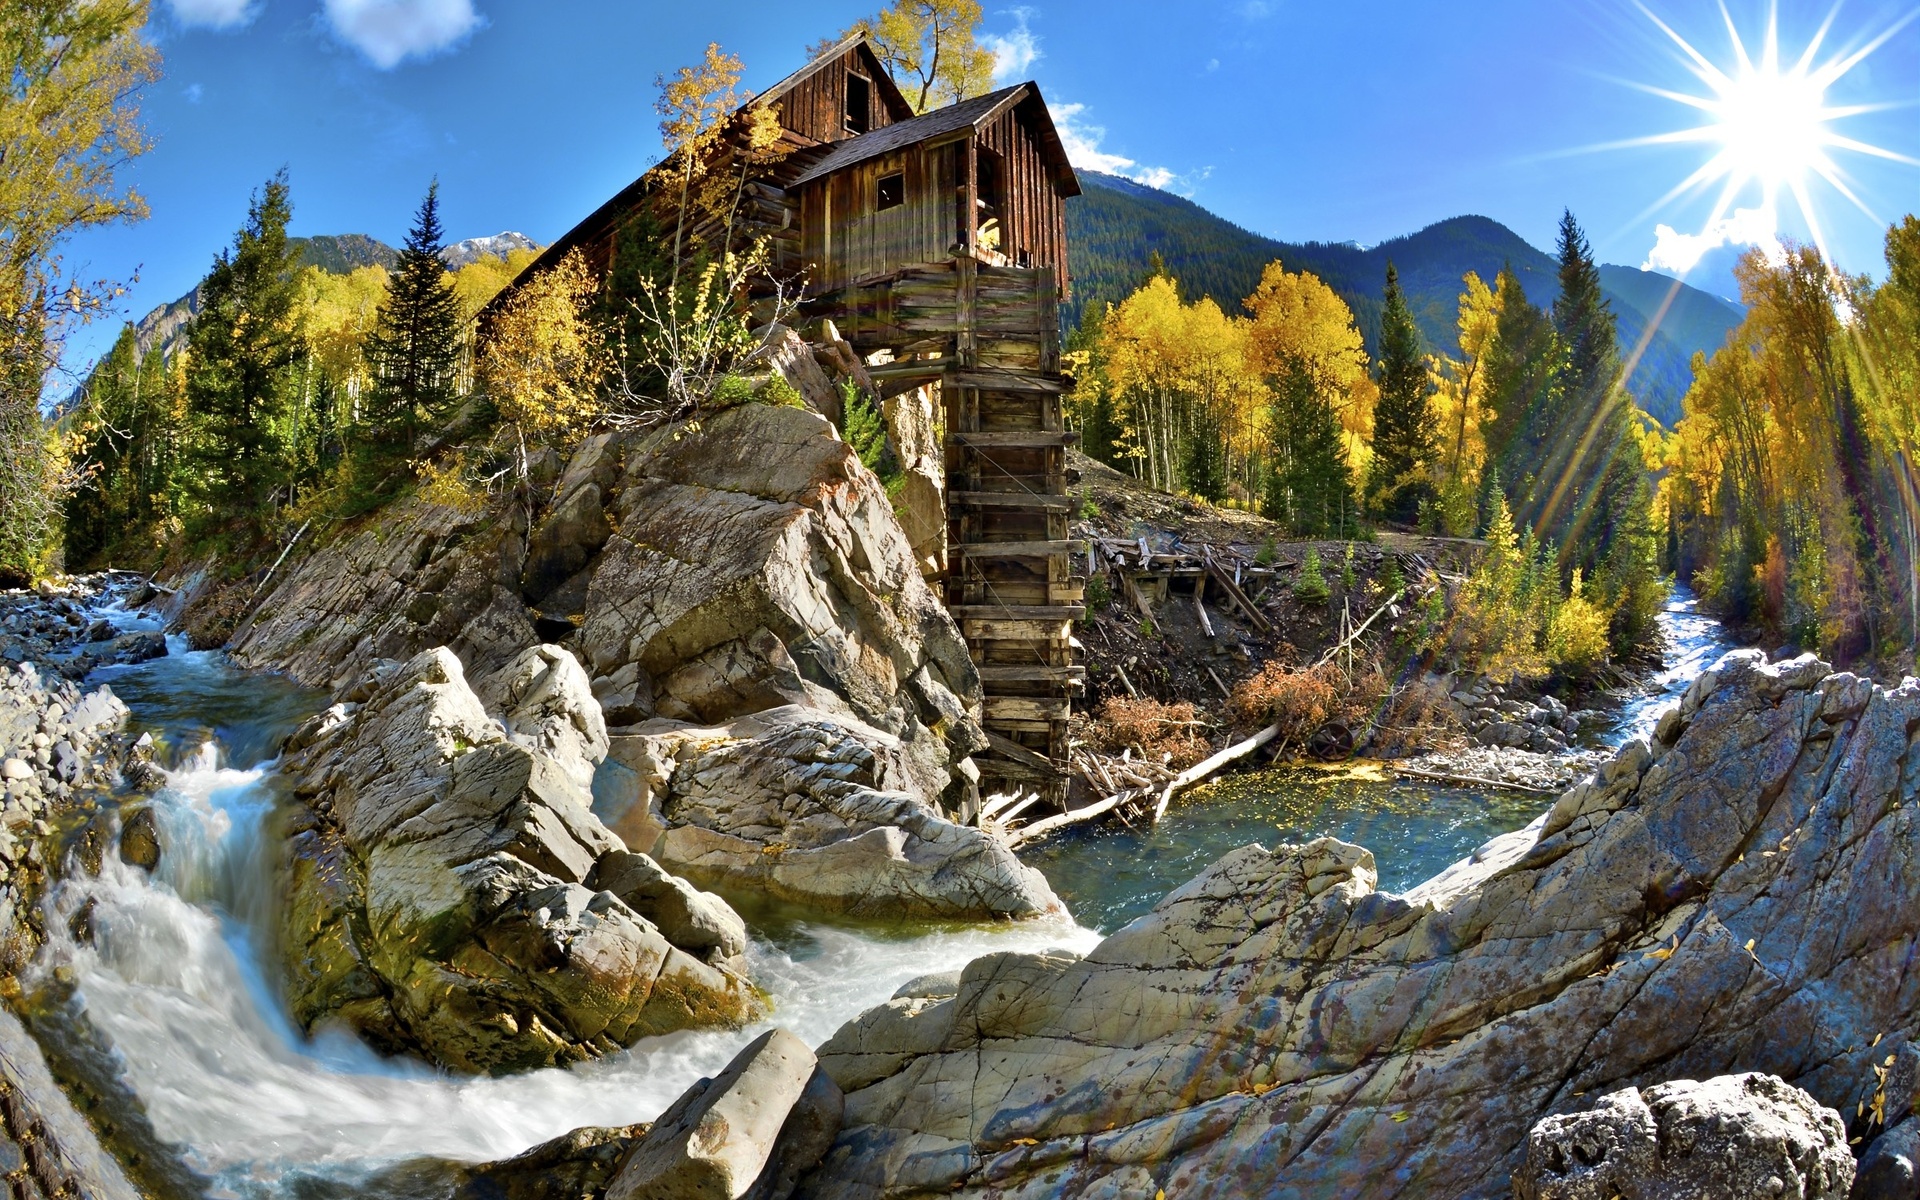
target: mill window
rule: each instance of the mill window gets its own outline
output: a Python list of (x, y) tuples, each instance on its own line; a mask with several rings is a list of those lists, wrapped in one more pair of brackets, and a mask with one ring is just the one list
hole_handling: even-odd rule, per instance
[(878, 177), (877, 186), (876, 211), (885, 211), (904, 204), (904, 173), (896, 172)]
[(871, 93), (871, 80), (850, 72), (847, 77), (845, 127), (850, 134), (859, 135), (868, 132), (870, 127)]

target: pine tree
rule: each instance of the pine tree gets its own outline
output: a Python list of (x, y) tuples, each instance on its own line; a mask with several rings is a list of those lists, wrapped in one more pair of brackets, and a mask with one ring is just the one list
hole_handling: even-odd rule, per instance
[(365, 437), (375, 457), (390, 463), (409, 454), (428, 423), (448, 412), (456, 398), (461, 342), (461, 315), (450, 277), (440, 257), (443, 246), (435, 180), (424, 197), (388, 285), (376, 328), (368, 338), (365, 350), (371, 381), (365, 414)]
[(1195, 402), (1192, 408), (1186, 432), (1183, 474), (1188, 492), (1212, 502), (1219, 502), (1227, 492), (1226, 453), (1220, 419), (1205, 403)]
[(1269, 421), (1273, 432), (1272, 467), (1263, 501), (1263, 513), (1302, 537), (1345, 536), (1353, 530), (1355, 511), (1352, 474), (1337, 416), (1309, 370), (1296, 362), (1271, 381), (1273, 398)]
[(297, 318), (296, 249), (289, 244), (286, 228), (292, 212), (284, 169), (252, 197), (246, 222), (237, 233), (231, 249), (220, 252), (202, 288), (202, 308), (191, 324), (188, 343), (187, 402), (195, 430), (193, 487), (217, 524), (236, 517), (243, 522), (259, 515), (287, 475), (285, 457), (290, 376), (302, 346)]
[(1389, 262), (1381, 318), (1380, 350), (1377, 377), (1380, 394), (1375, 410), (1374, 453), (1367, 484), (1369, 508), (1384, 518), (1405, 522), (1413, 518), (1422, 500), (1430, 497), (1433, 489), (1424, 469), (1433, 459), (1433, 431), (1429, 400), (1431, 388), (1417, 328), (1399, 283), (1396, 268)]

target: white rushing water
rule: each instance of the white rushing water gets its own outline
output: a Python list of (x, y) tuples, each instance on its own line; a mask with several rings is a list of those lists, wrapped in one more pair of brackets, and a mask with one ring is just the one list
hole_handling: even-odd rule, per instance
[[(51, 940), (28, 981), (30, 987), (57, 971), (77, 984), (72, 1002), (113, 1049), (122, 1073), (160, 1137), (183, 1148), (190, 1167), (214, 1179), (214, 1196), (270, 1197), (290, 1194), (300, 1174), (351, 1182), (388, 1163), (423, 1155), (471, 1161), (503, 1158), (583, 1125), (628, 1125), (653, 1118), (698, 1077), (715, 1074), (744, 1044), (773, 1023), (817, 1046), (845, 1022), (919, 975), (954, 969), (982, 954), (1000, 950), (1089, 949), (1098, 936), (1067, 922), (942, 929), (898, 936), (813, 924), (781, 936), (780, 945), (757, 938), (749, 951), (750, 972), (776, 1005), (768, 1022), (745, 1030), (683, 1033), (652, 1039), (602, 1061), (499, 1079), (459, 1077), (379, 1057), (346, 1033), (305, 1040), (286, 1017), (260, 935), (274, 926), (273, 846), (264, 834), (273, 805), (271, 763), (236, 769), (210, 741), (186, 757), (155, 802), (164, 853), (153, 878), (109, 853), (98, 877), (73, 877), (49, 896)], [(156, 669), (243, 700), (248, 678), (213, 656), (180, 648)], [(68, 932), (69, 917), (91, 902), (92, 943), (82, 944)], [(135, 668), (108, 682), (131, 688)]]
[(1700, 612), (1698, 598), (1684, 584), (1676, 584), (1657, 619), (1667, 641), (1664, 667), (1627, 696), (1605, 742), (1616, 747), (1635, 737), (1650, 737), (1663, 710), (1680, 699), (1695, 678), (1723, 655), (1741, 645), (1718, 620)]

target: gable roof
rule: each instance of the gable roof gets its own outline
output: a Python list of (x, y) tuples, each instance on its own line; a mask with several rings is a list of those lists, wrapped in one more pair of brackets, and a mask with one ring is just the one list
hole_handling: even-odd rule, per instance
[(1026, 82), (967, 100), (836, 143), (788, 186), (795, 189), (831, 174), (894, 151), (967, 130), (975, 130), (1023, 102), (1032, 101), (1040, 137), (1055, 163), (1055, 179), (1067, 197), (1080, 195), (1080, 187), (1036, 83)]
[(879, 70), (873, 73), (873, 81), (891, 110), (911, 114), (912, 109), (890, 74), (871, 47), (869, 34), (857, 32), (822, 50), (800, 68), (751, 99), (748, 104), (771, 104), (830, 64), (864, 43)]

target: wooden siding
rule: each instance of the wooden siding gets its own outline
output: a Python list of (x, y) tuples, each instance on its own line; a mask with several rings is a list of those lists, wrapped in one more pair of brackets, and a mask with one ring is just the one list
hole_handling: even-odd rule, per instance
[[(951, 252), (956, 226), (955, 182), (958, 145), (934, 147), (915, 146), (871, 160), (803, 187), (798, 214), (810, 292), (837, 291), (863, 278), (895, 270), (902, 266), (944, 260)], [(904, 174), (904, 203), (885, 211), (877, 211), (878, 180), (894, 173)]]
[(1028, 98), (981, 127), (978, 136), (980, 146), (999, 154), (1002, 166), (1002, 199), (999, 215), (1002, 230), (1001, 251), (1009, 265), (1054, 269), (1064, 295), (1068, 286), (1064, 202), (1034, 128), (1034, 109), (1039, 102)]
[(848, 73), (859, 74), (871, 81), (867, 131), (881, 128), (911, 116), (911, 110), (890, 106), (888, 90), (881, 82), (885, 70), (867, 45), (861, 44), (801, 80), (775, 101), (783, 127), (793, 135), (797, 144), (805, 146), (838, 141), (853, 135), (845, 127)]

